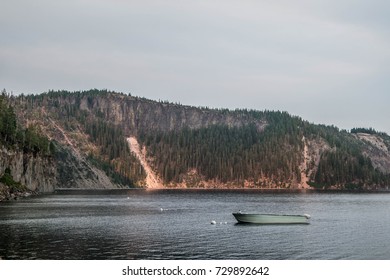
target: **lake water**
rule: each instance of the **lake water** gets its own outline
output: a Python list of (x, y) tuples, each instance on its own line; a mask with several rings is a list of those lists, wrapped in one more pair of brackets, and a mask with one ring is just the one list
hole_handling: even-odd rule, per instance
[[(262, 259), (266, 260), (295, 259), (390, 259), (390, 193), (278, 193), (255, 191), (201, 191), (189, 190), (185, 191), (171, 190), (150, 191), (140, 190), (121, 190), (116, 191), (73, 192), (45, 195), (23, 199), (18, 201), (0, 203), (0, 258), (5, 259), (200, 259)], [(238, 210), (252, 212), (300, 214), (308, 213), (312, 217), (309, 225), (249, 225), (237, 224), (231, 213)], [(216, 225), (211, 224), (212, 219), (216, 221)]]

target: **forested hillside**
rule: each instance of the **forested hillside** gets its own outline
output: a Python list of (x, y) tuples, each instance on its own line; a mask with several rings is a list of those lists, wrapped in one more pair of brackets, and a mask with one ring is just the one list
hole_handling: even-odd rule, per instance
[(54, 147), (47, 137), (41, 135), (40, 131), (40, 127), (32, 124), (27, 124), (26, 126), (22, 126), (18, 123), (14, 108), (9, 101), (9, 96), (4, 89), (0, 96), (0, 143), (1, 145), (11, 149), (20, 149), (27, 153), (29, 152), (37, 154), (37, 153), (41, 153), (45, 155), (50, 155), (53, 153)]
[(54, 178), (53, 171), (50, 166), (53, 161), (53, 156), (56, 151), (53, 143), (44, 135), (40, 132), (40, 127), (30, 124), (24, 126), (19, 123), (16, 116), (14, 108), (10, 103), (10, 97), (4, 89), (0, 96), (0, 200), (9, 199), (28, 194), (31, 191), (39, 191), (52, 190), (52, 181)]
[(178, 131), (158, 132), (151, 134), (146, 133), (141, 135), (140, 140), (144, 143), (151, 155), (155, 160), (154, 165), (166, 183), (183, 181), (189, 170), (194, 170), (203, 176), (206, 181), (213, 180), (225, 184), (231, 182), (239, 186), (243, 185), (247, 181), (262, 187), (268, 187), (263, 179), (274, 178), (281, 182), (300, 181), (300, 174), (299, 165), (302, 159), (302, 133), (295, 128), (303, 124), (299, 118), (291, 118), (287, 113), (266, 113), (259, 118), (266, 119), (270, 122), (264, 130), (260, 130), (252, 123), (236, 127), (229, 127), (225, 125), (214, 125), (198, 129), (183, 129)]
[[(51, 154), (56, 158), (59, 187), (154, 187), (146, 181), (145, 163), (160, 178), (165, 187), (225, 188), (277, 188), (364, 189), (385, 188), (390, 185), (390, 139), (386, 134), (377, 132), (373, 129), (356, 128), (348, 132), (332, 126), (316, 125), (284, 112), (198, 108), (165, 102), (159, 102), (105, 90), (91, 90), (82, 92), (53, 91), (37, 95), (11, 97), (10, 102), (15, 109), (14, 117), (24, 130), (24, 138), (30, 131), (38, 131), (50, 141), (45, 144), (45, 152)], [(127, 141), (129, 137), (137, 139), (140, 145), (139, 153), (132, 152)], [(145, 162), (140, 161), (140, 155), (145, 158)]]

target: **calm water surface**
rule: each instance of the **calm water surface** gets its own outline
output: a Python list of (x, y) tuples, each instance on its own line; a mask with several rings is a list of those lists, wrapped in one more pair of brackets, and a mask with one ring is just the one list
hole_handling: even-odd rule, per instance
[[(390, 193), (360, 194), (332, 193), (274, 193), (255, 191), (174, 191), (170, 190), (158, 191), (123, 190), (114, 192), (103, 191), (84, 193), (52, 194), (0, 204), (0, 258), (5, 259), (267, 259), (271, 260), (288, 259), (390, 259)], [(247, 225), (237, 224), (231, 213), (238, 210), (249, 212), (264, 212), (298, 214), (309, 213), (312, 217), (310, 225)], [(211, 225), (210, 220), (218, 221), (216, 225)]]

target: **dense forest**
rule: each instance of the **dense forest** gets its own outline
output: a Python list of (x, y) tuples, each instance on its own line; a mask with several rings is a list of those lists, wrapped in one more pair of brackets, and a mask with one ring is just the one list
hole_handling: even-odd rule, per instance
[[(179, 183), (188, 170), (195, 169), (208, 180), (215, 179), (224, 183), (233, 181), (239, 184), (248, 179), (258, 182), (261, 177), (275, 177), (281, 181), (294, 178), (300, 179), (300, 173), (297, 167), (302, 158), (299, 151), (302, 147), (302, 135), (299, 131), (293, 132), (302, 121), (296, 118), (292, 118), (286, 113), (271, 113), (273, 123), (275, 120), (275, 125), (271, 124), (263, 131), (259, 131), (254, 124), (230, 128), (226, 126), (216, 125), (199, 129), (184, 129), (179, 131), (161, 132), (153, 134), (141, 134), (140, 139), (148, 148), (155, 161), (155, 167), (166, 183), (173, 181)], [(284, 119), (282, 128), (277, 125), (277, 118)]]
[[(199, 108), (164, 102), (159, 102), (105, 90), (90, 90), (81, 92), (53, 91), (42, 94), (13, 97), (11, 104), (0, 99), (2, 125), (0, 129), (1, 141), (31, 151), (42, 151), (49, 154), (56, 152), (46, 137), (38, 138), (41, 134), (55, 140), (58, 145), (64, 145), (68, 141), (90, 162), (105, 172), (118, 184), (144, 187), (145, 170), (136, 157), (131, 153), (126, 137), (135, 136), (147, 152), (148, 162), (166, 185), (171, 186), (185, 182), (190, 174), (195, 172), (202, 181), (234, 185), (241, 188), (250, 181), (251, 187), (263, 188), (279, 186), (283, 188), (295, 188), (302, 185), (303, 175), (307, 178), (307, 183), (314, 188), (342, 188), (357, 189), (390, 186), (390, 174), (376, 168), (378, 157), (370, 157), (376, 147), (358, 137), (362, 133), (375, 137), (390, 149), (390, 138), (384, 133), (378, 133), (374, 129), (354, 128), (350, 132), (330, 126), (312, 124), (286, 112), (274, 111), (236, 110)], [(389, 159), (390, 155), (385, 151), (380, 156)], [(18, 122), (24, 124), (24, 128), (16, 126)], [(10, 109), (12, 103), (16, 112)]]
[(251, 180), (261, 187), (266, 187), (262, 178), (271, 178), (282, 186), (282, 182), (294, 180), (301, 181), (301, 174), (298, 166), (302, 160), (303, 136), (309, 139), (322, 138), (329, 144), (330, 149), (322, 154), (315, 174), (308, 183), (313, 187), (322, 189), (334, 186), (342, 186), (349, 189), (360, 189), (366, 186), (386, 186), (390, 184), (390, 176), (375, 169), (370, 159), (363, 154), (360, 141), (353, 138), (346, 131), (340, 131), (334, 127), (318, 126), (304, 122), (297, 118), (289, 116), (287, 113), (269, 112), (267, 117), (269, 124), (264, 131), (258, 131), (254, 125), (249, 125), (237, 128), (229, 128), (225, 126), (213, 126), (197, 130), (184, 129), (180, 131), (164, 132), (142, 135), (141, 140), (150, 150), (152, 156), (155, 160), (155, 166), (166, 182), (180, 182), (188, 170), (196, 169), (208, 180), (216, 179), (221, 182), (235, 181), (239, 186), (246, 180)]
[(16, 116), (14, 108), (10, 103), (10, 96), (4, 89), (0, 96), (0, 144), (12, 149), (21, 149), (28, 154), (30, 152), (35, 154), (42, 153), (45, 155), (50, 155), (54, 153), (54, 144), (46, 137), (41, 134), (40, 127), (33, 125), (29, 125), (26, 127), (22, 127), (19, 123)]

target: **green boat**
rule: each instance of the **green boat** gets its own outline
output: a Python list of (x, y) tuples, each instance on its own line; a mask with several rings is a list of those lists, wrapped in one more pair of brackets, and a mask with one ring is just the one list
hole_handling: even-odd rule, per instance
[(255, 214), (236, 212), (238, 213), (233, 213), (233, 215), (239, 223), (243, 223), (266, 224), (309, 224), (310, 215), (306, 214), (302, 215), (293, 215), (271, 214)]

